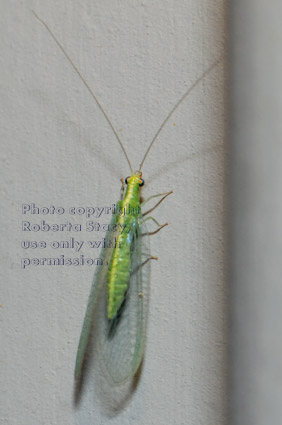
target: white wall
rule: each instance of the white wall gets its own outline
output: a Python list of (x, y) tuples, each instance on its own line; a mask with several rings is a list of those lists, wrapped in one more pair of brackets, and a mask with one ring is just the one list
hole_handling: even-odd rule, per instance
[[(49, 223), (79, 222), (85, 224), (85, 219), (72, 219), (68, 216), (22, 216), (22, 204), (34, 203), (38, 206), (109, 206), (119, 198), (120, 178), (129, 175), (128, 166), (116, 141), (104, 118), (73, 70), (45, 29), (33, 16), (30, 9), (34, 9), (46, 21), (77, 65), (103, 104), (125, 145), (136, 169), (148, 144), (169, 111), (201, 73), (223, 54), (225, 31), (224, 0), (90, 1), (19, 1), (3, 0), (1, 4), (1, 128), (2, 132), (1, 245), (2, 258), (1, 275), (1, 424), (67, 424), (195, 424), (218, 425), (226, 423), (227, 361), (227, 303), (228, 287), (226, 261), (226, 154), (225, 137), (224, 60), (207, 76), (179, 108), (161, 134), (144, 166), (145, 196), (173, 189), (175, 193), (160, 206), (155, 215), (162, 222), (169, 221), (169, 226), (151, 239), (152, 254), (160, 258), (152, 266), (150, 315), (145, 362), (139, 385), (127, 404), (112, 416), (106, 416), (101, 400), (94, 397), (95, 379), (88, 384), (77, 408), (73, 403), (73, 371), (77, 345), (93, 273), (93, 267), (70, 267), (32, 266), (22, 269), (20, 259), (77, 255), (73, 250), (21, 249), (21, 240), (54, 241), (75, 237), (80, 240), (92, 239), (87, 233), (24, 233), (21, 229), (22, 219), (36, 224), (43, 218)], [(90, 257), (93, 253), (83, 247), (81, 253)]]
[(282, 245), (281, 230), (282, 204), (281, 177), (282, 163), (282, 108), (281, 85), (282, 65), (281, 46), (282, 40), (281, 17), (281, 2), (276, 1), (245, 0), (234, 2), (231, 12), (233, 22), (232, 29), (232, 128), (233, 188), (232, 195), (233, 217), (233, 289), (232, 293), (233, 307), (233, 391), (233, 403), (234, 425), (275, 425), (281, 423), (282, 411), (282, 364), (281, 359), (282, 347), (281, 328), (282, 318), (281, 299), (282, 263), (281, 259)]

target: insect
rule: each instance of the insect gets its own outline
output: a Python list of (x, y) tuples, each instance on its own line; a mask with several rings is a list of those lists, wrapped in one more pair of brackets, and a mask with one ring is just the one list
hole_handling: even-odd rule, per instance
[[(159, 224), (156, 219), (149, 215), (172, 191), (152, 196), (141, 203), (141, 189), (144, 184), (142, 176), (142, 167), (152, 147), (163, 128), (177, 108), (206, 75), (219, 63), (221, 59), (213, 63), (190, 87), (172, 109), (159, 128), (146, 151), (138, 170), (134, 171), (122, 142), (100, 102), (72, 60), (44, 21), (33, 12), (35, 16), (45, 27), (67, 59), (100, 109), (113, 132), (127, 160), (131, 173), (122, 183), (121, 199), (117, 204), (116, 212), (112, 219), (111, 225), (106, 237), (105, 247), (102, 254), (103, 266), (97, 267), (90, 294), (78, 347), (75, 368), (75, 379), (80, 379), (89, 338), (93, 323), (97, 334), (99, 349), (108, 375), (113, 383), (120, 384), (132, 378), (138, 370), (144, 354), (146, 326), (148, 311), (150, 264), (151, 260), (157, 258), (150, 255), (149, 246), (149, 235), (156, 233), (169, 223)], [(142, 208), (147, 201), (161, 196), (159, 201), (149, 210), (142, 214)], [(158, 226), (154, 232), (147, 232), (146, 222), (150, 220)]]

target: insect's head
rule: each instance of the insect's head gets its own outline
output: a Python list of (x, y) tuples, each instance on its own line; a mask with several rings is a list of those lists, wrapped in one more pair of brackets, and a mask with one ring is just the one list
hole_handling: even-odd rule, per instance
[(125, 180), (125, 183), (128, 184), (136, 185), (137, 183), (141, 188), (144, 184), (144, 180), (142, 178), (142, 173), (141, 171), (137, 171), (134, 173), (132, 173), (132, 175), (127, 177)]

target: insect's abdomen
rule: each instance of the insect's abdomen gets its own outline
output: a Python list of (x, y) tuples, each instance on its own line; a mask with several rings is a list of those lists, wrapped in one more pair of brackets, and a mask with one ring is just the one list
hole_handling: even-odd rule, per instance
[(109, 264), (107, 280), (108, 303), (107, 304), (107, 315), (108, 319), (113, 319), (116, 315), (124, 300), (129, 282), (131, 270), (131, 248), (132, 242), (136, 229), (136, 221), (141, 214), (139, 202), (134, 201), (131, 196), (130, 205), (130, 210), (128, 213), (128, 199), (118, 202), (118, 206), (124, 213), (117, 217), (117, 225), (119, 229), (123, 228), (123, 232), (119, 233), (116, 238), (114, 250)]
[(127, 290), (130, 274), (130, 243), (128, 243), (127, 239), (129, 235), (127, 233), (120, 235), (117, 239), (117, 245), (113, 252), (112, 258), (109, 265), (108, 274), (108, 298), (107, 313), (108, 319), (114, 318), (122, 303), (124, 299)]

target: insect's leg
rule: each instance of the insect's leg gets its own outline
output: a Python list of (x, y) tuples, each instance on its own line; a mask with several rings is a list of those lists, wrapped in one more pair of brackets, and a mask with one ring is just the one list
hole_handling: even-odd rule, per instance
[(122, 177), (120, 180), (122, 184), (121, 189), (121, 200), (122, 200), (124, 196), (125, 184), (124, 180)]
[(142, 222), (147, 222), (145, 221), (151, 220), (159, 227), (163, 227), (167, 225), (169, 223), (166, 223), (163, 225), (160, 224), (154, 217), (150, 216), (146, 217)]
[(173, 191), (169, 191), (171, 192), (162, 193), (150, 196), (150, 197), (146, 199), (141, 203), (141, 207), (142, 207), (148, 202), (152, 199), (157, 197), (161, 196), (165, 197), (163, 199), (172, 193), (173, 193)]
[(142, 202), (141, 207), (147, 202), (152, 199), (159, 196), (163, 196), (159, 202), (154, 206), (143, 214), (143, 216), (144, 216), (151, 212), (160, 205), (161, 202), (168, 196), (174, 192), (172, 191), (169, 192), (156, 195), (154, 195), (150, 197), (144, 201)]
[(160, 231), (163, 227), (167, 226), (168, 224), (167, 222), (162, 225), (158, 223), (158, 222), (154, 217), (150, 216), (147, 217), (147, 218), (142, 221), (144, 222), (150, 220), (154, 221), (155, 225), (156, 223), (158, 227), (159, 225), (158, 229), (152, 232), (150, 232), (142, 233), (141, 236), (146, 235), (151, 235), (155, 234)]
[(142, 266), (148, 262), (148, 261), (153, 260), (158, 260), (158, 257), (153, 256), (146, 253), (142, 253), (143, 256), (147, 256), (147, 259), (141, 264)]
[(134, 269), (131, 273), (132, 274), (136, 273), (137, 271), (151, 260), (158, 260), (158, 257), (153, 256), (146, 253), (143, 253), (141, 254), (147, 257), (146, 260), (145, 260)]

